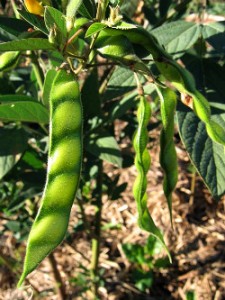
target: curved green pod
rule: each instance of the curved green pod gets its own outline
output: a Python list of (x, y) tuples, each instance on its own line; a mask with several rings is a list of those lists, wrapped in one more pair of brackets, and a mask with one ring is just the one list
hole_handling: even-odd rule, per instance
[(22, 284), (26, 276), (34, 270), (46, 256), (50, 253), (62, 242), (67, 230), (70, 213), (78, 187), (81, 169), (82, 155), (82, 108), (81, 104), (79, 86), (75, 79), (73, 74), (69, 73), (64, 69), (60, 69), (55, 76), (50, 94), (50, 120), (49, 143), (49, 153), (46, 184), (44, 190), (39, 210), (30, 232), (28, 240), (23, 272), (19, 281), (18, 287)]
[(4, 72), (9, 71), (14, 68), (15, 68), (19, 60), (20, 52), (18, 51), (9, 51), (0, 55), (0, 72)]
[(151, 163), (151, 159), (147, 147), (148, 139), (149, 141), (147, 127), (151, 114), (151, 109), (149, 104), (145, 96), (140, 96), (137, 114), (138, 123), (138, 127), (134, 134), (133, 140), (133, 144), (135, 151), (135, 165), (138, 173), (134, 183), (133, 190), (133, 194), (137, 205), (138, 211), (138, 221), (140, 228), (141, 228), (149, 232), (159, 239), (164, 246), (170, 259), (171, 259), (170, 255), (166, 246), (164, 242), (163, 236), (158, 228), (155, 224), (149, 212), (147, 205), (147, 195), (146, 191), (147, 185), (147, 173), (149, 169)]
[(174, 141), (174, 116), (176, 111), (177, 97), (176, 93), (170, 89), (164, 89), (156, 88), (160, 99), (160, 107), (162, 122), (162, 128), (160, 138), (160, 164), (164, 172), (163, 188), (164, 192), (167, 202), (170, 214), (171, 224), (172, 222), (172, 193), (176, 186), (178, 178), (178, 167), (177, 158)]

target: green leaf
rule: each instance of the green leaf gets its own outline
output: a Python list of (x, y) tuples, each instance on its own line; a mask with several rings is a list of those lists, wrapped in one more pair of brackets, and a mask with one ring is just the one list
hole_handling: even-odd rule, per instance
[(28, 39), (23, 39), (0, 43), (0, 51), (17, 51), (36, 50), (53, 50), (54, 48), (54, 47), (47, 39), (39, 38), (30, 38)]
[(5, 41), (13, 40), (17, 38), (22, 33), (27, 31), (29, 27), (29, 26), (25, 21), (14, 18), (10, 18), (2, 16), (0, 16), (0, 40)]
[[(114, 104), (109, 112), (109, 120), (113, 121), (114, 120), (120, 118), (125, 115), (127, 111), (131, 109), (136, 107), (137, 103), (136, 102), (136, 98), (138, 94), (137, 88), (136, 90), (132, 91), (124, 96), (121, 100), (119, 100)], [(153, 84), (146, 84), (148, 85), (144, 86), (144, 91), (146, 95), (150, 95), (155, 89), (155, 88)]]
[(196, 299), (195, 292), (193, 291), (188, 291), (186, 294), (186, 300), (195, 300)]
[(136, 101), (137, 91), (136, 91), (129, 93), (127, 96), (123, 97), (123, 99), (117, 101), (113, 106), (109, 112), (109, 117), (110, 121), (112, 121), (121, 117), (130, 109), (136, 107)]
[[(205, 127), (195, 116), (195, 115), (183, 106), (180, 106), (178, 113), (178, 123), (181, 137), (185, 145), (191, 159), (198, 172), (214, 197), (219, 199), (225, 192), (225, 176), (224, 172), (225, 162), (225, 156), (223, 147), (216, 143), (211, 141), (206, 132)], [(188, 68), (195, 77), (198, 89), (204, 90), (211, 107), (212, 113), (212, 119), (219, 123), (224, 129), (225, 125), (225, 105), (224, 101), (225, 97), (225, 88), (224, 83), (225, 81), (224, 68), (217, 64), (216, 64), (214, 59), (201, 59), (195, 56), (185, 55), (185, 63)]]
[(132, 91), (132, 90), (136, 89), (137, 84), (132, 71), (128, 69), (121, 67), (116, 67), (108, 83), (107, 89), (105, 93), (104, 94), (104, 101), (111, 100), (121, 96), (128, 92)]
[(97, 157), (101, 158), (103, 160), (107, 161), (120, 167), (122, 166), (122, 159), (120, 149), (117, 143), (117, 142), (113, 136), (106, 135), (102, 135), (98, 136), (94, 135), (90, 137), (89, 137), (86, 145), (86, 149), (91, 153)]
[(38, 153), (33, 150), (34, 149), (29, 149), (29, 151), (26, 151), (22, 158), (22, 160), (28, 164), (28, 165), (32, 167), (32, 169), (43, 169), (44, 166), (42, 160), (40, 160), (37, 154)]
[(163, 246), (161, 242), (155, 237), (151, 235), (147, 238), (146, 245), (144, 245), (144, 252), (146, 255), (150, 255), (153, 256), (158, 254), (162, 252), (163, 248)]
[(202, 35), (204, 39), (209, 39), (210, 37), (218, 34), (221, 37), (225, 35), (225, 22), (217, 22), (215, 23), (207, 23), (202, 25)]
[(5, 96), (0, 96), (0, 119), (4, 121), (21, 121), (28, 122), (41, 123), (45, 124), (48, 123), (48, 110), (41, 104), (30, 97), (22, 95), (3, 95)]
[(122, 30), (126, 30), (133, 29), (137, 28), (137, 25), (129, 23), (122, 21), (120, 22), (114, 27), (113, 28)]
[(0, 138), (1, 142), (0, 149), (0, 179), (10, 171), (13, 167), (19, 160), (26, 149), (27, 147), (27, 135), (25, 131), (21, 128), (9, 128), (3, 127), (5, 128), (0, 128)]
[(153, 282), (153, 274), (152, 270), (148, 271), (140, 270), (137, 269), (133, 271), (132, 276), (135, 281), (135, 285), (139, 290), (143, 292), (147, 289), (148, 289), (152, 286)]
[(168, 257), (164, 257), (157, 259), (154, 263), (154, 268), (164, 268), (164, 269), (169, 267), (170, 263)]
[(48, 35), (48, 31), (45, 26), (45, 24), (42, 17), (41, 19), (39, 16), (32, 14), (28, 12), (24, 9), (22, 10), (18, 10), (19, 13), (23, 19), (24, 19), (30, 24), (35, 28), (33, 29), (37, 29), (39, 30), (45, 34)]
[(86, 38), (93, 35), (97, 33), (103, 29), (107, 27), (107, 25), (102, 23), (96, 22), (92, 24), (88, 29), (85, 35)]
[(67, 35), (66, 23), (66, 19), (64, 15), (58, 10), (52, 7), (46, 6), (45, 9), (44, 18), (46, 26), (47, 27), (49, 31), (56, 26), (57, 29), (62, 33), (63, 37), (66, 37)]
[(224, 53), (224, 48), (225, 30), (225, 22), (219, 22), (215, 23), (209, 23), (204, 25), (202, 31), (203, 38), (207, 40), (208, 43), (214, 47), (214, 49), (215, 49)]
[[(189, 111), (181, 111), (180, 109), (177, 113), (179, 129), (180, 135), (188, 153), (198, 172), (201, 176), (215, 198), (221, 197), (225, 192), (225, 160), (224, 147), (212, 141), (208, 136), (204, 124), (195, 116), (193, 112)], [(225, 127), (225, 113), (220, 115), (213, 115), (213, 119), (224, 127)]]
[(145, 263), (146, 261), (144, 250), (144, 247), (138, 244), (126, 243), (127, 244), (122, 244), (122, 248), (124, 253), (129, 261), (136, 264), (141, 265)]
[(164, 46), (167, 51), (167, 52), (172, 53), (182, 52), (192, 47), (197, 40), (198, 40), (200, 33), (200, 28), (199, 24), (189, 22), (181, 21), (177, 21), (175, 22), (167, 23), (151, 31), (152, 34), (156, 37), (160, 44)]
[(93, 19), (95, 17), (96, 13), (96, 6), (94, 0), (83, 0), (81, 5), (80, 6), (78, 10), (79, 14), (84, 17), (89, 19)]

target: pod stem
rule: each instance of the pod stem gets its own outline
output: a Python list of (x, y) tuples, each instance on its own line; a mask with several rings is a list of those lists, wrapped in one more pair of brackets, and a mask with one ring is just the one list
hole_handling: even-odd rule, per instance
[(76, 199), (80, 210), (82, 222), (83, 222), (86, 233), (89, 234), (90, 232), (90, 226), (85, 213), (85, 209), (81, 199), (80, 200), (78, 196)]
[(98, 269), (100, 251), (101, 233), (101, 227), (102, 205), (102, 195), (103, 165), (102, 160), (100, 160), (99, 163), (98, 167), (97, 186), (97, 192), (95, 208), (96, 209), (95, 216), (95, 223), (92, 240), (92, 253), (90, 269), (90, 274), (92, 282), (92, 292), (93, 292), (95, 299), (98, 295), (99, 278)]
[(38, 62), (38, 60), (35, 54), (33, 52), (31, 56), (32, 61), (32, 65), (34, 73), (36, 77), (38, 85), (41, 91), (41, 93), (43, 92), (44, 84), (44, 75), (42, 70)]

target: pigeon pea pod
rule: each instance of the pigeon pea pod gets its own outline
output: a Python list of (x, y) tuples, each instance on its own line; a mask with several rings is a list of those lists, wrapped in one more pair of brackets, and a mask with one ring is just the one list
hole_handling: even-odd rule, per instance
[(102, 30), (98, 36), (98, 38), (95, 44), (95, 46), (100, 54), (101, 54), (105, 57), (116, 61), (126, 66), (128, 66), (132, 67), (132, 70), (141, 72), (149, 74), (149, 70), (148, 68), (135, 53), (131, 43), (128, 38), (124, 37), (123, 35), (119, 35), (113, 36), (108, 35), (107, 31)]
[(176, 110), (177, 96), (172, 90), (168, 89), (161, 89), (157, 88), (158, 93), (160, 100), (160, 106), (162, 122), (163, 127), (162, 128), (160, 138), (160, 163), (162, 168), (164, 172), (164, 178), (163, 185), (164, 193), (166, 197), (170, 213), (171, 221), (172, 223), (172, 193), (176, 185), (178, 178), (178, 171), (177, 158), (174, 141), (174, 115)]
[(225, 146), (225, 130), (219, 124), (212, 121), (211, 116), (211, 111), (210, 106), (207, 100), (196, 88), (195, 81), (191, 73), (186, 69), (176, 62), (164, 49), (158, 42), (152, 34), (145, 30), (141, 27), (137, 26), (136, 28), (128, 29), (121, 29), (121, 27), (115, 28), (105, 28), (104, 32), (111, 36), (122, 35), (129, 39), (131, 43), (143, 47), (150, 54), (151, 54), (157, 67), (159, 71), (167, 81), (171, 82), (174, 87), (183, 95), (190, 98), (193, 104), (190, 106), (201, 121), (205, 123), (207, 132), (210, 138), (214, 141)]
[(27, 275), (33, 271), (43, 259), (61, 243), (67, 230), (70, 213), (79, 182), (82, 157), (82, 108), (80, 98), (79, 86), (75, 79), (73, 74), (67, 73), (65, 69), (60, 69), (56, 74), (52, 86), (50, 94), (50, 121), (49, 144), (49, 153), (46, 184), (44, 190), (39, 211), (31, 229), (28, 240), (23, 273), (18, 284), (19, 287)]
[(146, 191), (147, 183), (147, 173), (149, 169), (151, 162), (150, 154), (147, 149), (148, 137), (148, 132), (147, 127), (151, 113), (151, 109), (149, 104), (145, 96), (140, 96), (139, 104), (137, 113), (138, 127), (134, 134), (133, 140), (133, 144), (135, 152), (135, 165), (138, 173), (135, 182), (134, 181), (133, 194), (137, 205), (138, 211), (138, 221), (140, 228), (141, 228), (149, 232), (158, 238), (164, 246), (170, 259), (170, 255), (164, 242), (163, 237), (160, 231), (154, 222), (149, 212), (147, 205), (147, 195)]

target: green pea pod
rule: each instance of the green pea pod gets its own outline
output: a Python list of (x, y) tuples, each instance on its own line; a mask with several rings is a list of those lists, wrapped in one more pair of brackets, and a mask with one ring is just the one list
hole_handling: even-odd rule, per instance
[(9, 51), (0, 55), (0, 72), (4, 72), (9, 71), (16, 67), (17, 63), (18, 64), (20, 53), (19, 51)]
[(160, 103), (162, 122), (163, 127), (162, 127), (160, 139), (160, 163), (162, 168), (164, 172), (164, 178), (163, 185), (164, 193), (166, 197), (169, 209), (171, 221), (172, 224), (172, 193), (175, 188), (178, 178), (178, 169), (177, 158), (174, 141), (173, 139), (174, 135), (174, 115), (176, 110), (177, 98), (175, 92), (169, 89), (164, 89), (156, 88), (160, 99)]
[(137, 116), (138, 122), (138, 127), (134, 134), (133, 141), (133, 145), (136, 153), (135, 156), (135, 165), (137, 169), (138, 174), (135, 181), (134, 185), (133, 190), (134, 197), (136, 201), (138, 210), (138, 221), (140, 228), (144, 229), (152, 234), (157, 237), (164, 246), (170, 259), (169, 251), (166, 246), (162, 235), (160, 231), (155, 224), (149, 212), (147, 205), (147, 195), (146, 191), (147, 183), (147, 173), (149, 169), (151, 163), (151, 159), (149, 153), (147, 149), (148, 138), (148, 134), (147, 127), (151, 113), (150, 105), (149, 104), (144, 96), (141, 96), (138, 108)]
[(18, 287), (21, 285), (27, 275), (33, 271), (43, 259), (57, 247), (62, 241), (65, 235), (67, 229), (71, 209), (78, 186), (80, 177), (82, 157), (82, 108), (81, 104), (79, 86), (72, 74), (63, 69), (57, 71), (53, 82), (50, 94), (50, 118), (49, 147), (49, 153), (46, 184), (44, 190), (39, 211), (31, 229), (28, 240), (23, 272), (19, 281)]

